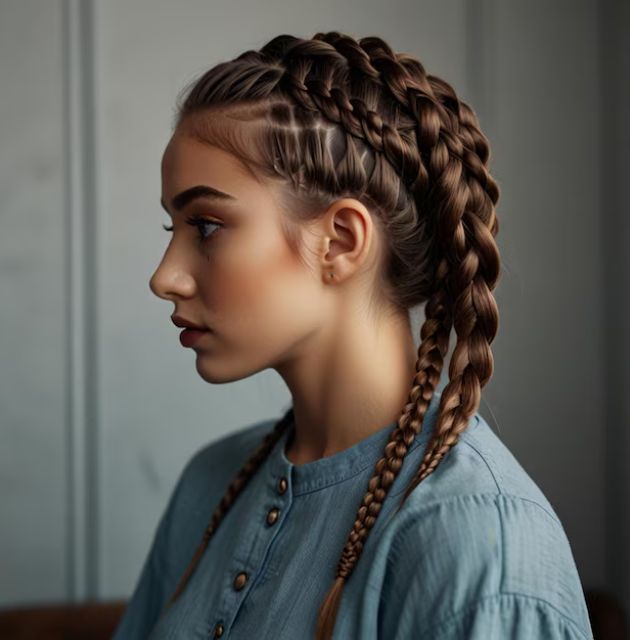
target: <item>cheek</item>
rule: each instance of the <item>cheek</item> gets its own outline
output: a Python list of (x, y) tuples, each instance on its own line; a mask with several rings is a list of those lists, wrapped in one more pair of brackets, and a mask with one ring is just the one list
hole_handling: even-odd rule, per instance
[(205, 284), (207, 313), (210, 326), (215, 320), (217, 333), (233, 339), (243, 345), (267, 341), (270, 347), (282, 341), (290, 340), (295, 334), (309, 329), (316, 317), (318, 289), (316, 277), (292, 255), (288, 246), (282, 240), (258, 238), (250, 242), (243, 242), (237, 251), (233, 247), (217, 255), (211, 270), (212, 275)]

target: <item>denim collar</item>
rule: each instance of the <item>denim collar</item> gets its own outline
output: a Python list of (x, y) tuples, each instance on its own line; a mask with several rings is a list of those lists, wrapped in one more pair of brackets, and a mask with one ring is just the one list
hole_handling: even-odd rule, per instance
[[(291, 478), (292, 493), (295, 496), (316, 491), (349, 479), (361, 473), (369, 467), (374, 468), (383, 453), (391, 433), (397, 424), (397, 420), (383, 426), (366, 438), (352, 446), (336, 453), (304, 464), (295, 465), (288, 459), (285, 452), (289, 437), (295, 429), (293, 423), (286, 429), (274, 447), (269, 458), (269, 469), (275, 483), (282, 477)], [(436, 391), (433, 396), (426, 413), (421, 432), (413, 441), (407, 454), (428, 441), (432, 431), (439, 406), (441, 393)]]

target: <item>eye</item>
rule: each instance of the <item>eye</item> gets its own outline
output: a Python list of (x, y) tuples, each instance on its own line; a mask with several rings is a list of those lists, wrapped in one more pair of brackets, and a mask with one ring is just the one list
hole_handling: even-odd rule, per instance
[[(200, 241), (202, 242), (211, 238), (219, 228), (223, 227), (225, 225), (197, 216), (191, 216), (186, 219), (187, 224), (197, 227)], [(162, 226), (165, 231), (173, 231), (173, 225), (167, 226), (163, 224)], [(203, 231), (209, 226), (217, 227), (217, 230), (208, 232)]]

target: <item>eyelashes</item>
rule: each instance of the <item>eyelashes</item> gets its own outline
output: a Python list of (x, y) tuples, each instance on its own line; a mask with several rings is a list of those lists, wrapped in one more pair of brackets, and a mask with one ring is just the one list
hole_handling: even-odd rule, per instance
[[(199, 216), (190, 216), (186, 219), (186, 223), (197, 228), (198, 234), (198, 238), (201, 243), (211, 239), (224, 225)], [(166, 231), (173, 232), (173, 225), (167, 226), (162, 223), (162, 228)], [(218, 228), (206, 234), (204, 230), (207, 226), (213, 226)]]

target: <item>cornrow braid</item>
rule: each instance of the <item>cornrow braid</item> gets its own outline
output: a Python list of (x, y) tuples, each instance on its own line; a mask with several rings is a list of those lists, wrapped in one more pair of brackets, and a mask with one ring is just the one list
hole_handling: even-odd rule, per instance
[[(455, 444), (479, 405), (481, 389), (492, 376), (493, 362), (490, 345), (498, 329), (498, 309), (492, 293), (499, 274), (499, 253), (494, 238), (498, 230), (495, 208), (500, 189), (488, 172), (489, 147), (474, 113), (443, 79), (427, 74), (420, 62), (408, 54), (396, 53), (379, 37), (358, 39), (334, 31), (303, 39), (287, 35), (277, 36), (258, 51), (248, 51), (207, 71), (188, 88), (178, 111), (178, 122), (191, 121), (196, 136), (234, 153), (255, 176), (282, 177), (294, 188), (287, 191), (287, 201), (300, 205), (288, 208), (314, 218), (333, 199), (347, 193), (367, 203), (384, 233), (385, 249), (380, 277), (385, 297), (396, 307), (406, 309), (425, 302), (415, 372), (407, 399), (382, 455), (377, 462), (337, 566), (335, 578), (319, 609), (315, 639), (331, 639), (343, 588), (357, 564), (368, 535), (421, 427), (440, 379), (448, 349), (451, 330), (455, 329), (457, 340), (449, 366), (449, 381), (442, 392), (436, 422), (419, 468), (398, 505), (399, 510), (415, 487), (431, 473)], [(178, 598), (223, 517), (292, 421), (292, 408), (284, 415), (236, 477), (217, 508), (190, 563), (168, 604)], [(236, 135), (233, 120), (241, 127), (254, 127), (251, 136)], [(286, 237), (295, 245), (289, 224)]]

